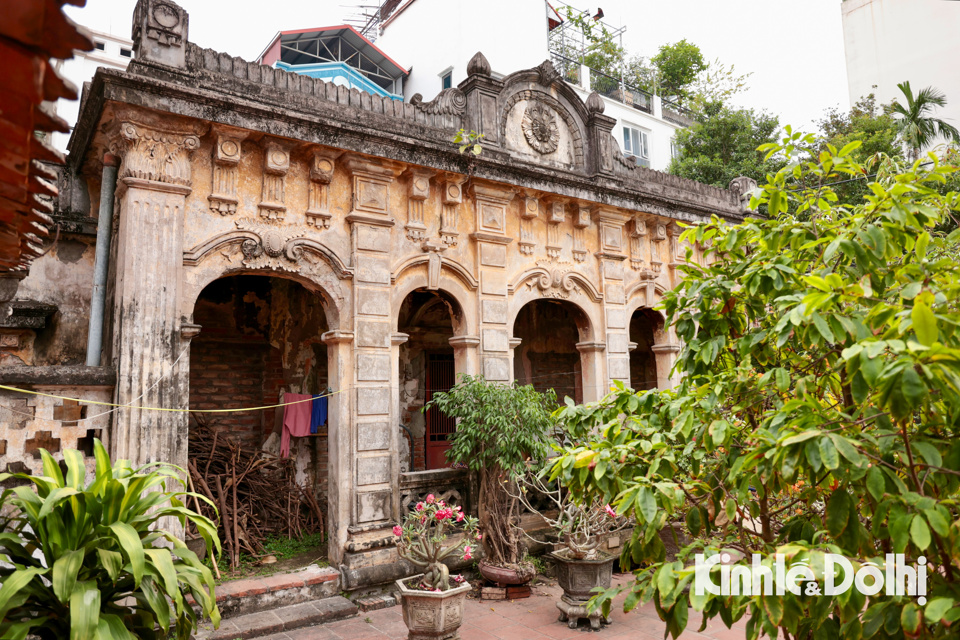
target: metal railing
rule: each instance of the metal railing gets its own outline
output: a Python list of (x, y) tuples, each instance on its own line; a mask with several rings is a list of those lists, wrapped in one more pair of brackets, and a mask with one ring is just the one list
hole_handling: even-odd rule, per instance
[(590, 80), (590, 89), (600, 94), (644, 112), (653, 114), (653, 102), (651, 94), (628, 84), (619, 79), (600, 72), (590, 68), (589, 72)]
[(565, 81), (571, 84), (581, 86), (581, 64), (577, 61), (553, 52), (551, 52), (551, 59), (555, 67)]
[(678, 125), (686, 127), (694, 124), (695, 120), (693, 112), (680, 105), (666, 99), (662, 97), (661, 102), (662, 115), (663, 119)]

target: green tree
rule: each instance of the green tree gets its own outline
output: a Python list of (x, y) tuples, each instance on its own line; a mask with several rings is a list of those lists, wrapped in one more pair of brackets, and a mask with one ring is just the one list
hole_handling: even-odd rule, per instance
[(660, 95), (682, 104), (689, 96), (688, 88), (697, 78), (700, 73), (707, 70), (709, 65), (705, 61), (701, 51), (698, 46), (684, 39), (676, 43), (662, 45), (657, 54), (652, 57), (650, 61), (656, 71), (657, 83), (657, 91)]
[(960, 131), (952, 125), (941, 119), (934, 117), (933, 113), (935, 109), (944, 107), (947, 103), (945, 95), (934, 87), (926, 87), (914, 95), (909, 82), (897, 84), (904, 97), (904, 104), (895, 99), (888, 110), (896, 119), (902, 140), (906, 146), (910, 159), (915, 160), (924, 149), (940, 138), (948, 139), (960, 144)]
[[(635, 392), (620, 387), (599, 403), (560, 409), (560, 418), (587, 444), (567, 449), (551, 472), (583, 502), (601, 498), (638, 521), (632, 540), (623, 550), (620, 566), (637, 565), (623, 608), (652, 601), (675, 639), (688, 626), (689, 616), (719, 617), (726, 626), (748, 617), (745, 636), (802, 640), (878, 638), (954, 638), (960, 615), (960, 292), (956, 268), (960, 231), (945, 236), (932, 230), (947, 214), (960, 209), (960, 195), (937, 190), (956, 169), (932, 162), (880, 170), (862, 201), (841, 206), (829, 184), (832, 174), (863, 175), (853, 144), (783, 168), (766, 183), (752, 204), (766, 204), (770, 216), (731, 226), (717, 220), (686, 230), (681, 239), (699, 242), (720, 259), (706, 266), (688, 265), (679, 287), (665, 295), (663, 306), (683, 345), (676, 365), (683, 378), (677, 389)], [(784, 554), (788, 563), (807, 561), (822, 595), (702, 595), (692, 586), (694, 553), (712, 554), (721, 549), (740, 551), (746, 566), (755, 552), (769, 568), (774, 553)], [(928, 567), (925, 600), (881, 592), (867, 596), (852, 588), (837, 596), (823, 593), (826, 553), (845, 555), (857, 571), (869, 561), (883, 566), (885, 553), (903, 553), (912, 566), (923, 555)], [(694, 540), (667, 562), (658, 530), (682, 517)], [(764, 146), (768, 153), (796, 157), (799, 147), (816, 141), (788, 131), (784, 142)], [(613, 590), (598, 595), (595, 603), (609, 609)], [(719, 583), (719, 567), (712, 568), (713, 582)]]
[(679, 152), (668, 168), (669, 173), (719, 187), (726, 188), (734, 177), (744, 175), (760, 180), (768, 173), (774, 173), (785, 164), (780, 156), (767, 157), (757, 150), (758, 146), (775, 140), (780, 128), (778, 119), (774, 116), (748, 109), (733, 109), (715, 101), (705, 106), (698, 121), (688, 128), (678, 130), (675, 135), (675, 143)]

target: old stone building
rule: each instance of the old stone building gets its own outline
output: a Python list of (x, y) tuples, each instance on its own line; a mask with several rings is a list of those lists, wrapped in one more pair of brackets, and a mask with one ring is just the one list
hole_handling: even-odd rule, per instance
[[(101, 434), (114, 454), (138, 462), (162, 460), (187, 466), (189, 415), (148, 408), (227, 408), (275, 403), (280, 392), (332, 393), (326, 431), (296, 444), (306, 478), (326, 492), (331, 562), (342, 567), (346, 587), (385, 582), (401, 571), (389, 531), (413, 496), (430, 488), (455, 496), (465, 479), (459, 470), (444, 470), (445, 435), (456, 427), (443, 417), (419, 411), (432, 392), (448, 388), (459, 373), (482, 374), (489, 380), (527, 382), (582, 401), (596, 400), (615, 379), (642, 388), (670, 386), (677, 341), (653, 307), (679, 277), (678, 266), (689, 255), (702, 260), (699, 250), (679, 243), (680, 222), (741, 218), (740, 189), (722, 190), (639, 167), (621, 156), (598, 96), (583, 102), (547, 62), (497, 80), (480, 52), (471, 60), (467, 80), (426, 102), (400, 102), (235, 58), (189, 42), (187, 13), (168, 0), (139, 0), (134, 18), (135, 59), (125, 71), (101, 70), (87, 89), (69, 149), (66, 192), (84, 216), (97, 217), (107, 239), (102, 350), (73, 327), (98, 323), (92, 236), (65, 239), (78, 253), (66, 264), (52, 251), (22, 285), (34, 301), (59, 304), (56, 321), (29, 338), (61, 353), (51, 360), (24, 353), (0, 377), (32, 388), (145, 408), (110, 411), (6, 392), (1, 404), (21, 410), (3, 413), (6, 448), (0, 466), (17, 460), (38, 469), (23, 443), (30, 438), (60, 438), (64, 448)], [(277, 412), (225, 415), (221, 429), (259, 445), (277, 430)], [(481, 155), (461, 154), (452, 139), (460, 128), (483, 134)]]

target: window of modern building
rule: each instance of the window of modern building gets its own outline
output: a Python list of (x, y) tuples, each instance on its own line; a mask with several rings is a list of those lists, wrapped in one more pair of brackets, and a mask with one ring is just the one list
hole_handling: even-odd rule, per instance
[(630, 157), (633, 157), (638, 165), (646, 167), (650, 167), (649, 142), (649, 135), (646, 131), (630, 126), (624, 126), (623, 130), (624, 142), (624, 154)]
[(120, 51), (120, 55), (123, 57), (130, 58), (132, 57), (132, 50), (130, 49), (121, 47)]
[(675, 139), (671, 139), (671, 159), (675, 159), (679, 158), (680, 154), (680, 150), (678, 145)]
[(95, 49), (99, 51), (105, 51), (105, 42), (95, 41), (94, 46)]
[(452, 87), (452, 71), (446, 71), (441, 77), (442, 89), (447, 89)]

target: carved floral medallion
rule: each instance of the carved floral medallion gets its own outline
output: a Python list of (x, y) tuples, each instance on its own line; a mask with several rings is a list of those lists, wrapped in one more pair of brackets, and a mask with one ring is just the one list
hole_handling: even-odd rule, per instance
[(521, 125), (528, 144), (543, 155), (556, 151), (559, 141), (559, 132), (556, 113), (548, 106), (540, 102), (534, 102), (525, 109)]

